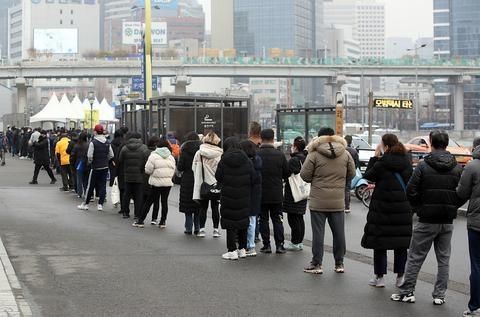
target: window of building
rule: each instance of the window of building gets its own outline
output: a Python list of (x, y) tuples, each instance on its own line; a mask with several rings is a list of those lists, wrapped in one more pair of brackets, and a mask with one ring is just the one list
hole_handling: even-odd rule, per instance
[(71, 11), (71, 15), (73, 15), (73, 8)]
[(70, 23), (72, 26), (74, 24), (73, 20), (71, 20)]
[(63, 24), (63, 22), (64, 21), (60, 20), (60, 24)]
[(63, 10), (61, 8), (60, 10), (60, 14), (62, 15), (63, 14)]

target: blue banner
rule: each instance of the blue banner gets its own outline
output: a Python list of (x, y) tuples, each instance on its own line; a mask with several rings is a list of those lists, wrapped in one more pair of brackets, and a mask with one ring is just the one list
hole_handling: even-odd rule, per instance
[[(143, 92), (144, 82), (143, 77), (141, 76), (133, 76), (132, 79), (131, 91), (139, 92)], [(157, 77), (152, 77), (152, 90), (157, 90), (158, 88), (158, 84)]]
[[(178, 8), (178, 0), (151, 0), (151, 5), (156, 8), (154, 9), (165, 10), (177, 10)], [(135, 6), (139, 8), (143, 8), (144, 6), (144, 0), (136, 0), (135, 2)]]

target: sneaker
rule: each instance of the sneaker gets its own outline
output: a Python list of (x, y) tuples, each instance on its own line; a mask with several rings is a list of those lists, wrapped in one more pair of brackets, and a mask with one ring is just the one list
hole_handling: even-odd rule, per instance
[(226, 260), (238, 260), (239, 256), (238, 257), (238, 252), (236, 251), (232, 251), (234, 252), (228, 252), (222, 255), (222, 258)]
[(446, 302), (445, 298), (433, 298), (433, 304), (437, 306), (440, 306), (446, 303)]
[(36, 185), (39, 183), (36, 181), (31, 180), (33, 181), (29, 182), (30, 185)]
[(194, 230), (193, 234), (196, 236), (199, 234), (199, 230)]
[(185, 230), (184, 233), (186, 235), (192, 235), (192, 231)]
[(335, 267), (334, 271), (337, 273), (345, 273), (345, 271), (344, 264), (338, 264), (340, 265), (335, 265)]
[(160, 221), (159, 226), (160, 229), (165, 229), (166, 227), (166, 222), (164, 221)]
[(69, 192), (68, 188), (61, 187), (58, 189), (62, 192)]
[(4, 162), (3, 161), (0, 165), (3, 166), (5, 166), (6, 163)]
[(205, 231), (206, 230), (202, 228), (196, 235), (196, 236), (200, 238), (204, 238), (206, 236)]
[(303, 249), (303, 245), (302, 243), (296, 244), (290, 243), (286, 248), (287, 251), (302, 251)]
[(396, 287), (399, 288), (403, 285), (405, 281), (404, 276), (400, 276), (402, 277), (397, 277), (396, 282)]
[(468, 310), (463, 312), (463, 317), (479, 317), (480, 315), (480, 309), (476, 309), (478, 310), (472, 311)]
[(304, 272), (306, 273), (313, 274), (323, 274), (323, 270), (322, 266), (317, 264), (313, 264), (311, 263), (310, 265), (304, 268)]
[(122, 217), (123, 219), (127, 219), (130, 218), (130, 215), (128, 215), (124, 214)]
[(238, 251), (238, 257), (241, 258), (245, 258), (247, 257), (246, 252), (246, 250), (245, 249), (241, 249), (239, 250)]
[(346, 208), (344, 212), (346, 213), (350, 213), (351, 212), (350, 208), (347, 208), (347, 210)]
[(58, 181), (56, 179), (52, 179), (50, 183), (52, 185), (56, 183)]
[(392, 294), (390, 298), (392, 301), (408, 303), (415, 303), (415, 297), (413, 292), (411, 292), (407, 294)]
[(156, 219), (155, 219), (151, 221), (151, 225), (157, 225), (158, 223)]
[(131, 225), (134, 227), (140, 228), (144, 228), (144, 224), (143, 223), (135, 222)]
[(285, 254), (287, 252), (283, 245), (281, 245), (277, 247), (276, 250), (276, 254)]
[(102, 204), (98, 204), (97, 206), (97, 210), (99, 211), (103, 211), (103, 205)]
[(380, 288), (384, 288), (385, 286), (385, 282), (384, 277), (382, 277), (374, 276), (369, 282), (368, 284), (373, 287)]
[(84, 203), (81, 203), (83, 204), (77, 206), (77, 209), (81, 210), (85, 210), (85, 211), (89, 209), (88, 205)]
[(267, 254), (271, 254), (272, 252), (271, 248), (268, 244), (267, 246), (263, 246), (260, 250), (261, 253)]
[(247, 249), (246, 252), (246, 256), (249, 257), (255, 257), (257, 254), (255, 248), (251, 248), (253, 249)]
[(214, 229), (213, 232), (213, 237), (215, 238), (219, 238), (221, 237), (221, 233), (220, 233), (219, 229)]

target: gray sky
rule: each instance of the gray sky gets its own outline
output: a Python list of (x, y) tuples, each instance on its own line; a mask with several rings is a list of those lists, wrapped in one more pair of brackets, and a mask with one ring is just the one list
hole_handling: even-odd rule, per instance
[[(433, 0), (383, 0), (386, 5), (386, 37), (409, 37), (413, 39), (420, 37), (433, 37)], [(210, 0), (197, 0), (203, 5), (207, 20), (207, 29), (210, 30)]]

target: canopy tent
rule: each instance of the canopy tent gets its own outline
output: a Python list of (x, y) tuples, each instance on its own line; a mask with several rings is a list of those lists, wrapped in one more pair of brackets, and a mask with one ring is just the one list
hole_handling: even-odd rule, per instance
[(115, 113), (114, 109), (110, 106), (105, 98), (104, 98), (97, 108), (94, 105), (94, 109), (99, 109), (100, 115), (100, 121), (112, 122), (116, 122), (119, 120), (115, 118)]
[(62, 108), (55, 93), (53, 93), (49, 101), (42, 110), (30, 118), (30, 123), (41, 122), (61, 122), (66, 123), (68, 115), (66, 109)]
[(84, 110), (82, 104), (82, 103), (79, 98), (76, 94), (72, 101), (69, 105), (69, 115), (70, 113), (69, 119), (74, 120), (83, 120), (84, 118)]

